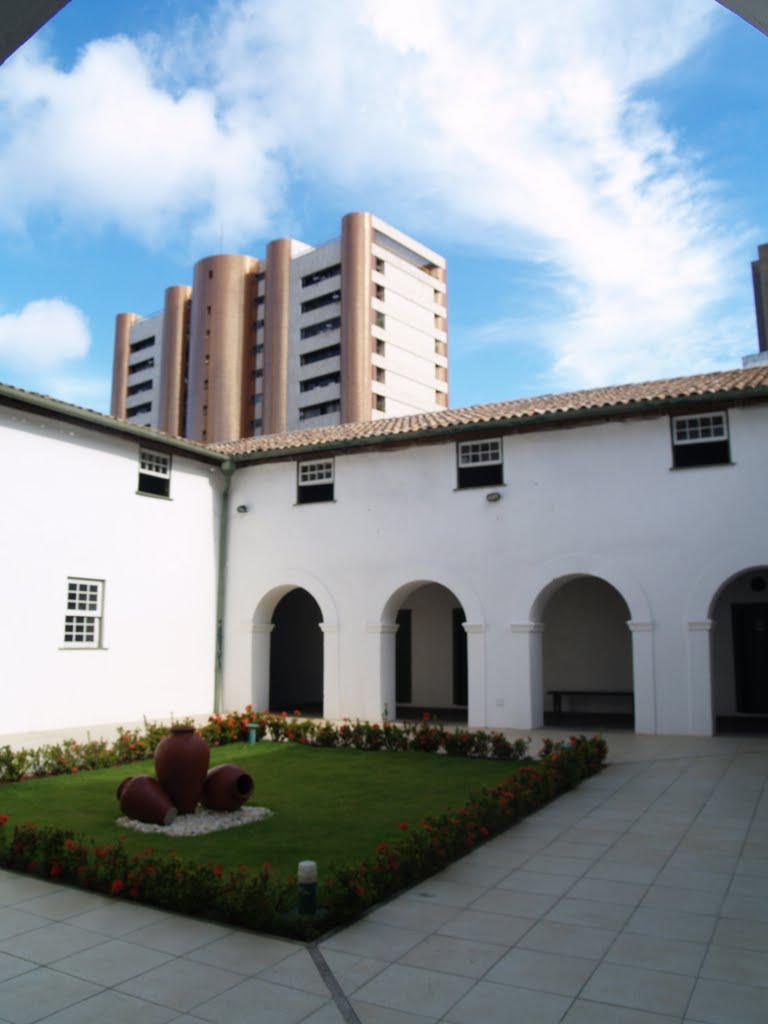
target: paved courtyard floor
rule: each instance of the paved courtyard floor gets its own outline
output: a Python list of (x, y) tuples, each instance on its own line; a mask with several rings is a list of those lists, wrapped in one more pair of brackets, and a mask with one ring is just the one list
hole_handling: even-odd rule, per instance
[(376, 909), (360, 921), (307, 946), (158, 911), (0, 871), (0, 1021), (10, 1024), (103, 1024), (175, 1022), (361, 1024), (507, 1024), (766, 1024), (768, 1007), (768, 738), (673, 738), (610, 734), (607, 770), (444, 871)]

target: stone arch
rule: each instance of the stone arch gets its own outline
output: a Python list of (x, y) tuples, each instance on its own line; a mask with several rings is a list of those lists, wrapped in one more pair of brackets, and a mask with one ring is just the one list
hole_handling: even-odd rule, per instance
[(543, 725), (545, 680), (544, 651), (544, 614), (548, 603), (561, 588), (580, 580), (598, 580), (615, 592), (626, 607), (627, 634), (620, 641), (614, 632), (616, 643), (628, 643), (630, 649), (629, 670), (620, 686), (597, 686), (584, 689), (603, 689), (632, 690), (634, 695), (634, 724), (637, 732), (656, 732), (656, 705), (653, 648), (653, 625), (650, 604), (639, 582), (621, 565), (592, 553), (567, 556), (533, 568), (517, 589), (518, 607), (525, 617), (512, 622), (513, 633), (527, 634), (530, 689), (530, 714), (533, 727)]
[(304, 571), (289, 569), (277, 575), (274, 581), (263, 589), (261, 597), (256, 601), (251, 626), (252, 639), (251, 652), (251, 703), (258, 708), (267, 708), (270, 702), (270, 686), (271, 640), (275, 624), (273, 620), (281, 602), (294, 591), (304, 591), (320, 610), (317, 625), (322, 635), (322, 669), (317, 672), (322, 680), (322, 716), (332, 718), (338, 717), (339, 692), (338, 653), (338, 614), (335, 601), (327, 587), (316, 577)]
[[(481, 604), (474, 590), (464, 580), (441, 568), (435, 570), (423, 569), (406, 581), (384, 580), (374, 606), (376, 618), (367, 628), (379, 635), (378, 662), (382, 706), (389, 710), (398, 706), (397, 680), (404, 658), (411, 657), (411, 668), (417, 673), (412, 680), (411, 705), (417, 707), (436, 705), (456, 716), (466, 717), (470, 724), (485, 725), (485, 618)], [(401, 612), (411, 610), (411, 653), (406, 654), (403, 638), (406, 625)], [(443, 673), (441, 685), (430, 686), (428, 680), (430, 671)], [(442, 637), (441, 647), (432, 649), (432, 661), (428, 648), (438, 635)]]

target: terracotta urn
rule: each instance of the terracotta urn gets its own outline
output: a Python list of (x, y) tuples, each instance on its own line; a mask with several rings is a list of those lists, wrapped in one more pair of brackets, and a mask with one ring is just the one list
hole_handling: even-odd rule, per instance
[(209, 770), (205, 781), (201, 801), (204, 807), (212, 810), (227, 811), (233, 811), (239, 809), (252, 793), (254, 786), (252, 777), (236, 764), (221, 764)]
[(127, 817), (143, 822), (165, 826), (169, 825), (176, 819), (178, 811), (161, 785), (154, 777), (145, 775), (123, 779), (118, 788), (117, 795), (121, 810)]
[(157, 778), (181, 814), (193, 813), (200, 799), (209, 764), (209, 749), (204, 739), (197, 734), (193, 726), (173, 726), (169, 734), (162, 739), (155, 750), (154, 761)]

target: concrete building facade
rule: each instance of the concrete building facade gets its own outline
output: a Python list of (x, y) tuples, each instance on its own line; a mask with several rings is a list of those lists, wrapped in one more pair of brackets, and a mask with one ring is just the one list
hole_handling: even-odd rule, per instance
[(447, 299), (445, 259), (368, 213), (353, 213), (343, 217), (340, 238), (315, 248), (288, 238), (269, 242), (264, 259), (240, 255), (215, 255), (196, 263), (192, 288), (176, 286), (166, 290), (164, 309), (150, 318), (122, 312), (116, 319), (112, 414), (133, 424), (151, 426), (171, 434), (210, 443), (313, 426), (324, 426), (441, 410), (448, 405)]

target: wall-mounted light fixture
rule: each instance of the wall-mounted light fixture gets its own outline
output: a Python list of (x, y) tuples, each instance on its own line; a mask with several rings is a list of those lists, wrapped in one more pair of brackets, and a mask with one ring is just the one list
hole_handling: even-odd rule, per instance
[(502, 496), (500, 492), (494, 491), (486, 494), (486, 501), (493, 503), (500, 501)]
[(238, 506), (237, 505), (236, 511), (241, 514), (248, 513), (249, 509), (248, 505), (242, 504)]

